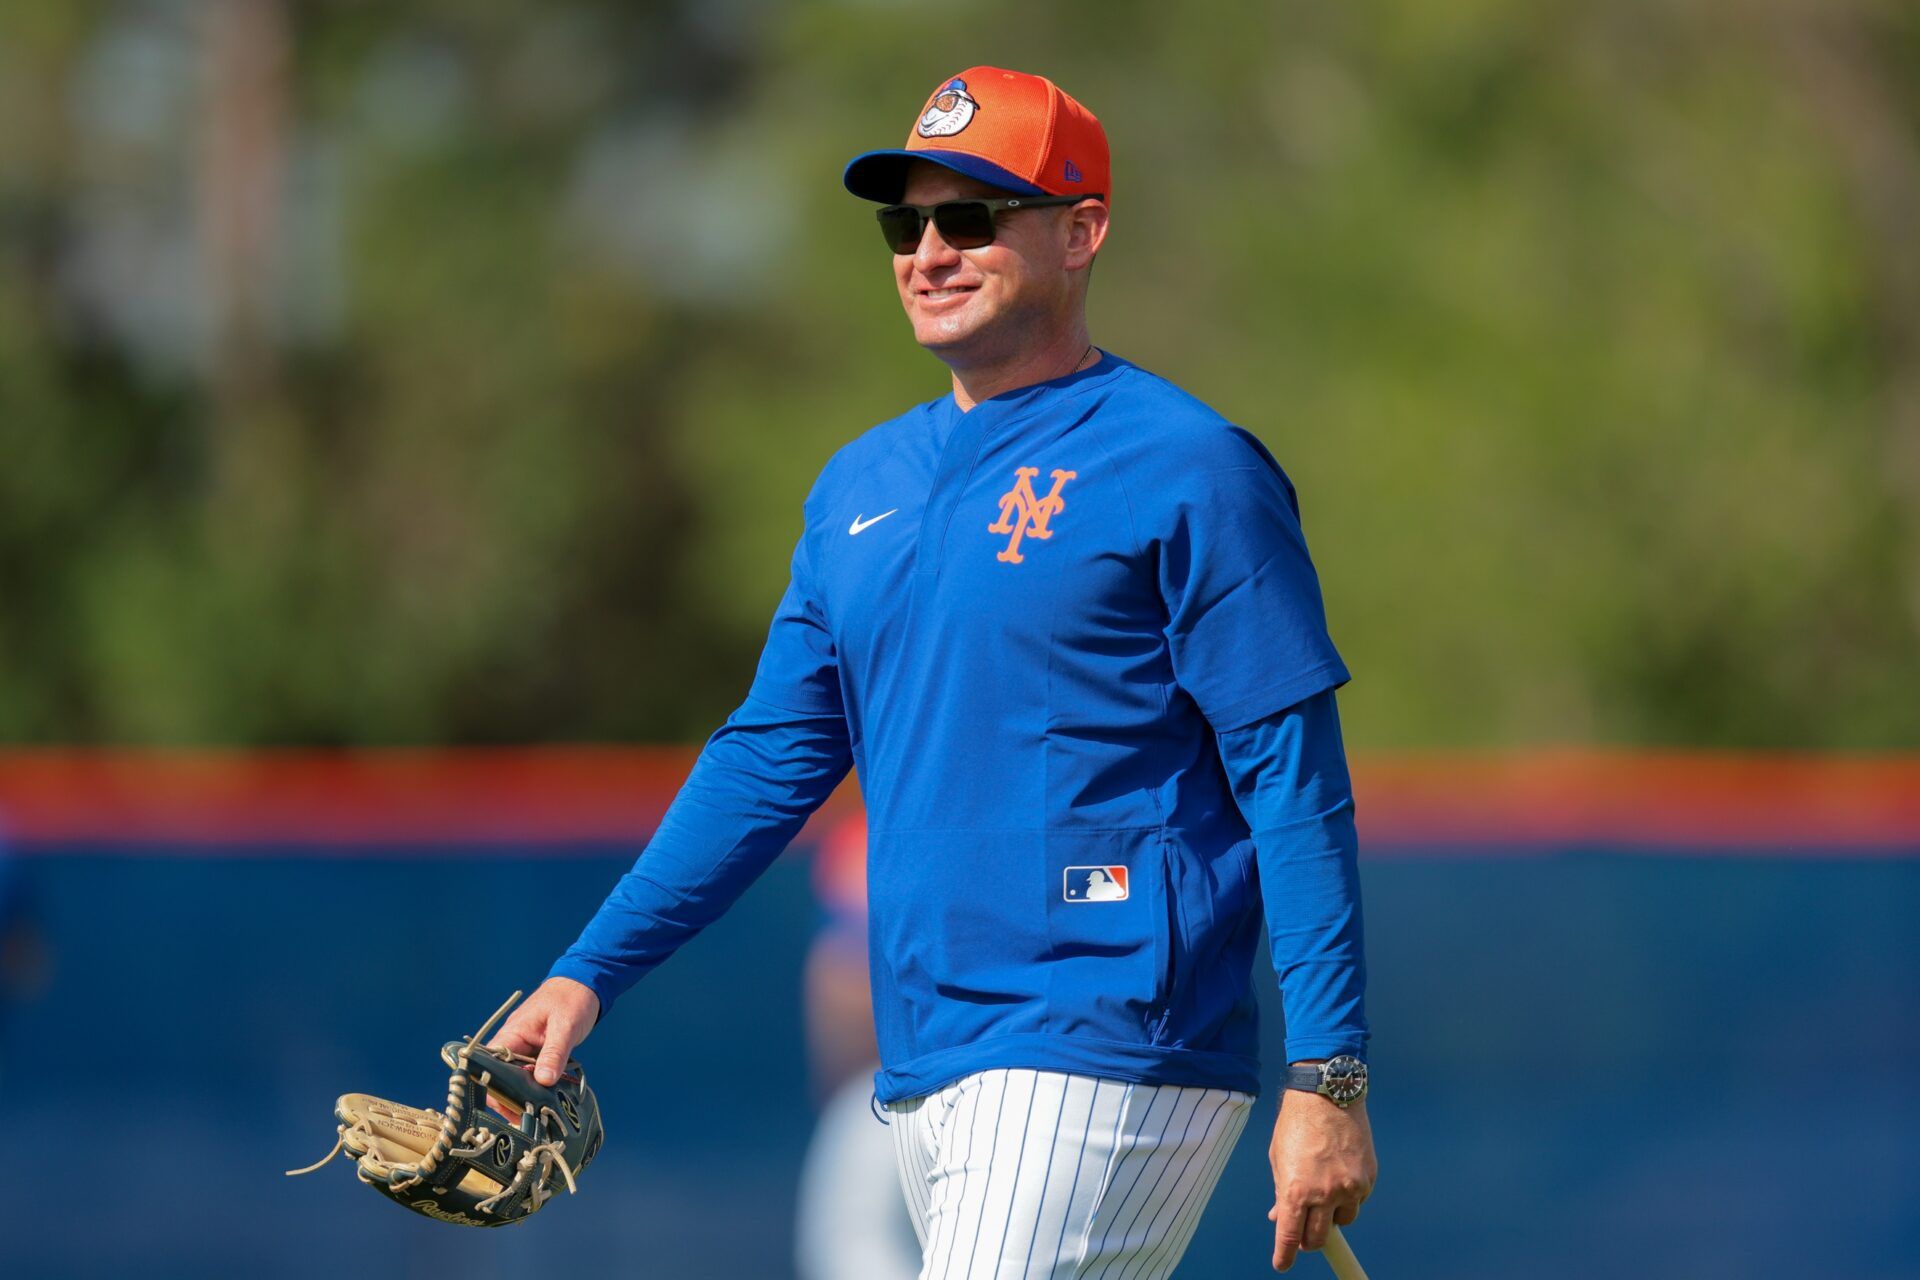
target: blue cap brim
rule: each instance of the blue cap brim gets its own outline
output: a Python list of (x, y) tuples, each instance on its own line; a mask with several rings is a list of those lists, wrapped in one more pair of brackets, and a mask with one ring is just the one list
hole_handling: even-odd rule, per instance
[(847, 164), (843, 176), (843, 184), (849, 192), (860, 198), (884, 204), (898, 204), (903, 197), (908, 167), (913, 160), (926, 160), (1015, 194), (1034, 196), (1049, 193), (1000, 167), (973, 155), (949, 151), (890, 149), (862, 153)]

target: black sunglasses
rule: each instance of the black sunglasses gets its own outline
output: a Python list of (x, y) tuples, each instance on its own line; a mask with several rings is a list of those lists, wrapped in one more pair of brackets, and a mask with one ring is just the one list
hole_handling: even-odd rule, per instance
[(897, 204), (880, 209), (876, 215), (887, 244), (895, 255), (910, 255), (916, 252), (929, 219), (934, 223), (944, 241), (955, 249), (973, 249), (991, 244), (995, 237), (994, 213), (1004, 210), (1072, 205), (1087, 199), (1104, 199), (1103, 195), (1092, 193), (1084, 195), (1045, 196), (953, 200), (930, 205)]

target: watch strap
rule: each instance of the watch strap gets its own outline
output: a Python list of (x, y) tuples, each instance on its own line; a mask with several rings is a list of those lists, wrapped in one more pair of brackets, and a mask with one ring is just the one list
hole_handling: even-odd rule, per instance
[(1285, 1083), (1286, 1088), (1318, 1093), (1322, 1083), (1322, 1072), (1320, 1064), (1288, 1064)]

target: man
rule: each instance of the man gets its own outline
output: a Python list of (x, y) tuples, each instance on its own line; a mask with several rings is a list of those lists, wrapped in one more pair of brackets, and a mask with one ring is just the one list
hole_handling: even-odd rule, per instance
[(1042, 77), (976, 66), (938, 87), (901, 148), (857, 156), (843, 177), (853, 194), (875, 201), (914, 338), (950, 368), (952, 391), (858, 437), (829, 461), (804, 504), (805, 525), (749, 696), (707, 744), (649, 847), (500, 1039), (555, 1069), (615, 997), (728, 907), (853, 766), (868, 808), (871, 965), (881, 1070), (875, 1078), (924, 1253), (922, 1277), (1165, 1277), (1178, 1263), (1259, 1087), (1251, 965), (1264, 919), (1284, 997), (1291, 1068), (1272, 1143), (1276, 1269), (1354, 1217), (1376, 1174), (1364, 1104), (1364, 984), (1352, 804), (1332, 691), (1349, 677), (1329, 638), (1290, 483), (1260, 442), (1173, 385), (1090, 343), (1084, 313), (1089, 270), (1107, 235), (1111, 187), (1106, 137), (1093, 115)]

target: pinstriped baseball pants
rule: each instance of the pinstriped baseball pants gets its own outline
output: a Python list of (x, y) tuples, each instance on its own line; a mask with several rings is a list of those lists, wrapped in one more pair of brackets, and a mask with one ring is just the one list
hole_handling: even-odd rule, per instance
[(887, 1104), (904, 1193), (924, 1253), (920, 1280), (1162, 1280), (1176, 1267), (1251, 1111), (1252, 1095), (1223, 1089), (1139, 1084), (1047, 1071), (1013, 1069), (976, 1072), (929, 1096)]

